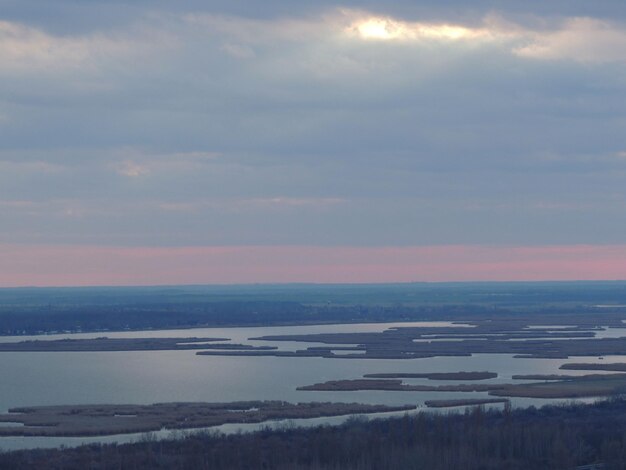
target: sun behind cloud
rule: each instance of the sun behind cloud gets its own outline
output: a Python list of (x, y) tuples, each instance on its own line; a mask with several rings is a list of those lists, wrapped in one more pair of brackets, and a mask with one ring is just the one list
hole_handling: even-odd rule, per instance
[(429, 23), (407, 22), (387, 17), (370, 16), (363, 18), (359, 18), (352, 22), (346, 29), (348, 33), (357, 34), (361, 39), (370, 40), (407, 40), (430, 39), (452, 40), (471, 39), (475, 39), (488, 36), (490, 32), (484, 29), (476, 29), (468, 28), (463, 26), (444, 23)]
[(407, 32), (400, 23), (390, 20), (382, 18), (371, 18), (355, 26), (359, 34), (365, 39), (375, 39), (386, 40), (399, 38), (407, 35)]

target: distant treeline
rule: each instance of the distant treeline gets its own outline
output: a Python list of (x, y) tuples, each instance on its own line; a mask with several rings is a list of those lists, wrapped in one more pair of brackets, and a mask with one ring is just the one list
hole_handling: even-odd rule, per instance
[(424, 283), (361, 285), (297, 285), (201, 286), (56, 288), (0, 289), (0, 335), (17, 334), (34, 334), (43, 332), (153, 329), (207, 326), (269, 325), (427, 320), (449, 320), (508, 315), (592, 314), (625, 313), (626, 282), (548, 282), (544, 283)]
[(188, 436), (182, 439), (159, 441), (147, 438), (138, 443), (122, 445), (90, 445), (72, 449), (22, 451), (0, 454), (0, 468), (18, 469), (155, 469), (234, 470), (268, 469), (279, 470), (306, 469), (367, 470), (416, 469), (433, 470), (574, 469), (578, 466), (602, 463), (606, 469), (623, 469), (626, 465), (626, 401), (621, 398), (592, 405), (573, 405), (498, 411), (486, 411), (479, 407), (464, 414), (422, 414), (367, 422), (355, 418), (338, 427), (327, 426), (307, 429), (287, 427), (281, 430), (268, 430), (248, 434), (220, 435), (204, 434)]
[(33, 306), (25, 308), (6, 308), (0, 311), (0, 335), (19, 335), (52, 332), (156, 329), (197, 327), (285, 325), (297, 324), (371, 322), (450, 319), (495, 312), (492, 308), (470, 305), (429, 307), (360, 305), (343, 306), (319, 305), (306, 305), (295, 302), (281, 302), (263, 301), (231, 302), (213, 302), (157, 305), (149, 304), (75, 306), (70, 305), (52, 306)]

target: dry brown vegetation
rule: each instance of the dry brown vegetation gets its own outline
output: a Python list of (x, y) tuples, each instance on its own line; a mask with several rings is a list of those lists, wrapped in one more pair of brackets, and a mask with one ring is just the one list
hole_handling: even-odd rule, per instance
[[(626, 353), (626, 329), (622, 338), (595, 338), (596, 332), (607, 326), (614, 328), (625, 328), (620, 316), (613, 315), (581, 316), (548, 316), (541, 318), (520, 315), (513, 318), (480, 318), (467, 321), (472, 327), (455, 326), (449, 327), (404, 327), (392, 328), (382, 332), (354, 333), (328, 333), (297, 335), (277, 335), (252, 338), (256, 340), (324, 343), (328, 346), (313, 346), (297, 351), (203, 351), (196, 353), (203, 355), (219, 355), (297, 357), (319, 357), (345, 359), (408, 359), (444, 356), (467, 356), (473, 354), (509, 354), (521, 358), (566, 358), (572, 356), (600, 356)], [(539, 324), (547, 327), (540, 329), (528, 328)]]
[(505, 403), (509, 403), (509, 399), (489, 398), (485, 398), (483, 399), (459, 399), (437, 400), (428, 400), (424, 403), (427, 407), (436, 408), (461, 407), (462, 406), (472, 406), (488, 404)]
[(36, 340), (17, 342), (0, 343), (0, 352), (51, 352), (86, 351), (138, 351), (161, 350), (192, 350), (212, 348), (220, 348), (238, 346), (245, 348), (250, 346), (225, 344), (198, 344), (209, 342), (226, 341), (228, 338), (199, 338), (195, 337), (181, 338), (114, 338), (101, 337), (93, 339), (74, 339), (50, 340)]
[(279, 401), (252, 401), (248, 402), (213, 403), (165, 403), (150, 405), (88, 405), (25, 407), (10, 409), (10, 414), (0, 415), (0, 422), (23, 423), (18, 427), (0, 427), (0, 436), (81, 436), (118, 434), (154, 431), (162, 429), (189, 429), (216, 426), (228, 423), (259, 423), (270, 420), (308, 418), (411, 410), (417, 407), (413, 405), (394, 406), (336, 403), (301, 403), (295, 404)]
[(395, 391), (458, 392), (487, 392), (491, 395), (506, 397), (548, 398), (569, 398), (594, 397), (618, 395), (626, 392), (626, 374), (595, 374), (579, 376), (558, 376), (550, 375), (518, 376), (515, 378), (536, 377), (551, 382), (540, 382), (521, 384), (458, 384), (431, 386), (427, 385), (414, 385), (404, 384), (401, 379), (361, 379), (328, 381), (298, 388), (298, 390), (311, 391), (358, 391), (362, 390)]
[(388, 379), (355, 379), (353, 380), (342, 380), (330, 381), (307, 386), (298, 387), (297, 390), (306, 391), (349, 391), (372, 390), (397, 391), (419, 391), (450, 392), (483, 392), (500, 389), (507, 386), (499, 384), (458, 384), (431, 386), (429, 385), (411, 385), (402, 383), (402, 380)]
[(512, 379), (517, 380), (561, 380), (574, 379), (580, 376), (560, 374), (520, 374), (516, 375), (512, 375)]
[(567, 370), (584, 370), (589, 371), (596, 370), (611, 371), (622, 372), (626, 372), (626, 363), (567, 363), (562, 365), (561, 365), (560, 369)]
[(383, 373), (365, 374), (364, 377), (367, 378), (393, 379), (416, 378), (425, 378), (431, 380), (483, 380), (495, 378), (499, 375), (496, 373), (484, 371), (478, 372), (469, 372), (461, 371), (459, 372), (420, 373)]
[[(626, 336), (618, 338), (594, 338), (595, 332), (608, 325), (614, 328), (624, 328), (621, 318), (614, 315), (598, 315), (591, 318), (558, 316), (539, 319), (535, 316), (507, 318), (503, 319), (481, 318), (469, 321), (472, 327), (408, 327), (394, 328), (381, 332), (359, 333), (335, 333), (268, 336), (250, 339), (274, 341), (287, 341), (324, 343), (329, 346), (313, 346), (297, 351), (282, 351), (273, 346), (255, 346), (229, 343), (201, 344), (226, 340), (222, 338), (121, 338), (69, 339), (50, 341), (28, 341), (13, 343), (0, 343), (0, 351), (123, 351), (146, 350), (197, 350), (200, 355), (303, 357), (317, 357), (351, 359), (406, 359), (442, 356), (465, 356), (482, 353), (510, 354), (522, 358), (566, 358), (572, 356), (600, 356), (626, 353)], [(556, 329), (535, 329), (528, 326), (539, 323), (564, 327)]]
[(626, 374), (609, 374), (607, 375), (591, 375), (572, 378), (553, 382), (549, 382), (509, 385), (502, 389), (489, 391), (490, 395), (510, 397), (549, 398), (571, 398), (594, 397), (618, 395), (626, 392)]
[(255, 469), (278, 470), (505, 470), (571, 470), (583, 465), (600, 464), (607, 469), (623, 469), (626, 461), (626, 401), (616, 399), (591, 405), (553, 406), (541, 408), (515, 409), (505, 406), (503, 410), (475, 408), (464, 413), (438, 413), (424, 412), (381, 420), (350, 420), (339, 427), (292, 428), (226, 435), (200, 433), (174, 440), (145, 439), (133, 444), (86, 445), (77, 448), (28, 450), (0, 454), (0, 468), (14, 470), (46, 469), (89, 470), (246, 470)]

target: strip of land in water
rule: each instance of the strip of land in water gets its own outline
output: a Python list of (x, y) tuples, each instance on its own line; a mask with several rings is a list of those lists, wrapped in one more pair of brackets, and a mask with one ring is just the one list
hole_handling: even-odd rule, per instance
[(422, 468), (431, 470), (470, 469), (574, 469), (580, 466), (603, 462), (606, 468), (623, 468), (626, 442), (622, 437), (626, 423), (626, 403), (622, 398), (587, 404), (549, 406), (538, 409), (476, 409), (469, 413), (441, 413), (423, 412), (380, 420), (350, 420), (339, 426), (280, 429), (238, 434), (194, 433), (175, 439), (159, 441), (144, 439), (131, 444), (94, 444), (74, 448), (40, 449), (0, 453), (0, 469), (46, 469), (83, 470), (90, 467), (86, 462), (103, 469), (132, 469), (137, 470), (209, 468), (213, 470), (247, 470), (260, 468), (268, 461), (267, 468), (309, 470), (313, 468), (356, 469), (393, 469)]
[(603, 338), (595, 336), (608, 326), (619, 331), (624, 329), (623, 315), (603, 315), (590, 319), (579, 317), (549, 317), (550, 324), (537, 328), (538, 319), (532, 316), (511, 318), (478, 318), (468, 321), (468, 325), (461, 325), (445, 327), (431, 326), (407, 326), (391, 328), (382, 332), (324, 333), (292, 335), (273, 335), (249, 338), (256, 341), (322, 343), (326, 346), (312, 346), (294, 351), (239, 350), (235, 351), (200, 351), (198, 355), (272, 356), (281, 357), (318, 357), (344, 359), (409, 359), (451, 356), (468, 356), (474, 354), (510, 354), (517, 358), (567, 358), (571, 356), (593, 356), (618, 355), (626, 353), (626, 329), (623, 336)]
[(512, 376), (513, 381), (514, 380), (561, 380), (574, 379), (578, 377), (578, 376), (562, 374), (517, 374)]
[[(46, 340), (0, 343), (0, 352), (39, 351), (51, 352), (62, 351), (126, 351), (149, 350), (196, 350), (198, 355), (233, 356), (314, 357), (345, 359), (409, 359), (454, 356), (468, 356), (474, 354), (509, 354), (519, 358), (567, 358), (573, 356), (591, 356), (620, 355), (626, 353), (626, 330), (622, 321), (623, 314), (603, 314), (593, 318), (553, 316), (540, 320), (535, 316), (525, 316), (501, 318), (474, 318), (465, 325), (441, 326), (407, 326), (391, 328), (381, 332), (330, 333), (261, 336), (250, 340), (279, 342), (283, 341), (325, 344), (312, 346), (304, 344), (302, 349), (294, 351), (281, 350), (275, 346), (256, 346), (244, 344), (219, 343), (226, 338), (113, 338)], [(594, 336), (608, 326), (624, 333), (623, 337), (598, 338)]]
[[(411, 392), (415, 391), (426, 392), (487, 392), (491, 395), (505, 397), (550, 398), (576, 398), (610, 396), (619, 395), (626, 392), (626, 374), (594, 374), (579, 376), (572, 376), (534, 375), (544, 382), (518, 384), (455, 384), (434, 386), (406, 384), (400, 379), (360, 379), (336, 380), (305, 386), (297, 387), (298, 391), (386, 391)], [(517, 376), (517, 378), (524, 378), (529, 376)]]
[(208, 344), (212, 342), (227, 341), (229, 338), (199, 338), (195, 337), (181, 338), (113, 338), (101, 337), (92, 339), (37, 340), (18, 342), (0, 343), (0, 352), (69, 352), (144, 351), (175, 350), (202, 350), (211, 349), (228, 351), (233, 350), (250, 351), (248, 350), (270, 351), (277, 348), (273, 346), (254, 346), (228, 343)]
[(567, 363), (560, 366), (560, 369), (567, 370), (583, 370), (587, 371), (598, 370), (607, 371), (626, 372), (626, 363)]
[(450, 407), (471, 406), (487, 404), (508, 403), (509, 399), (489, 398), (484, 399), (460, 399), (438, 400), (427, 400), (425, 403), (426, 406), (432, 408), (446, 408)]
[(525, 374), (513, 375), (511, 379), (518, 380), (541, 380), (545, 381), (556, 380), (570, 380), (587, 379), (594, 378), (605, 379), (613, 377), (617, 378), (622, 377), (626, 377), (626, 374), (620, 373), (614, 374), (599, 374), (579, 375), (557, 374)]
[(484, 380), (493, 378), (497, 378), (498, 374), (496, 373), (484, 371), (478, 372), (468, 372), (462, 371), (460, 372), (426, 373), (382, 373), (366, 374), (362, 377), (368, 378), (393, 379), (416, 378), (424, 378), (430, 380), (440, 380), (444, 381), (449, 380)]
[(496, 389), (489, 392), (490, 395), (506, 397), (549, 398), (578, 398), (612, 396), (620, 395), (626, 392), (626, 374), (613, 374), (603, 375), (593, 374), (591, 375), (572, 378), (564, 380), (537, 383), (519, 384), (510, 385), (501, 389)]
[[(283, 351), (274, 346), (256, 346), (229, 343), (207, 344), (213, 342), (226, 341), (228, 338), (113, 338), (42, 340), (0, 343), (0, 352), (39, 352), (104, 351), (196, 350), (198, 355), (239, 356), (316, 357), (351, 359), (408, 359), (450, 356), (465, 356), (488, 353), (512, 354), (516, 357), (531, 358), (566, 358), (570, 356), (600, 356), (613, 354), (617, 355), (626, 353), (626, 338), (575, 339), (510, 341), (479, 336), (471, 340), (414, 342), (424, 335), (419, 328), (408, 327), (388, 330), (380, 333), (351, 333), (264, 337), (259, 339), (274, 341), (295, 341), (333, 343), (339, 346), (315, 347), (294, 351)], [(342, 346), (342, 344), (358, 344), (358, 346)], [(334, 354), (337, 349), (343, 354)], [(344, 351), (356, 351), (351, 354)]]
[(414, 410), (416, 405), (403, 405), (393, 406), (350, 403), (301, 403), (295, 404), (279, 401), (251, 401), (247, 402), (213, 403), (164, 403), (149, 405), (88, 405), (23, 407), (10, 409), (8, 414), (0, 414), (0, 423), (23, 424), (19, 426), (0, 427), (0, 436), (85, 436), (122, 434), (155, 431), (163, 429), (188, 429), (218, 426), (229, 423), (259, 423), (270, 420), (295, 419)]
[(411, 385), (402, 383), (402, 380), (390, 379), (355, 379), (353, 380), (343, 380), (329, 381), (307, 386), (298, 387), (297, 390), (302, 391), (361, 391), (365, 390), (372, 391), (422, 391), (445, 392), (485, 392), (506, 387), (506, 385), (498, 384), (457, 384), (433, 386), (427, 385)]

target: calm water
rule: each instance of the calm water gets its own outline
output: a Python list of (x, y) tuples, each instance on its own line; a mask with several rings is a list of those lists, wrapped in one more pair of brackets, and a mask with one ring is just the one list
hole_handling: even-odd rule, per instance
[[(331, 380), (358, 378), (367, 373), (396, 372), (493, 371), (499, 374), (498, 378), (483, 382), (509, 382), (514, 374), (541, 373), (559, 373), (559, 365), (572, 360), (550, 359), (514, 359), (509, 355), (484, 354), (467, 357), (445, 357), (407, 360), (359, 360), (312, 358), (197, 356), (194, 351), (143, 351), (135, 352), (0, 353), (0, 413), (17, 406), (42, 405), (127, 403), (132, 404), (150, 404), (159, 402), (186, 401), (284, 400), (292, 402), (320, 401), (357, 402), (377, 404), (414, 404), (423, 406), (425, 400), (434, 399), (482, 397), (486, 393), (396, 392), (374, 391), (346, 392), (309, 392), (295, 391), (298, 386)], [(303, 343), (247, 341), (251, 337), (267, 335), (337, 332), (374, 332), (400, 326), (448, 326), (448, 322), (361, 324), (249, 328), (212, 328), (184, 330), (48, 335), (37, 339), (108, 337), (229, 337), (233, 343), (275, 345), (284, 350), (303, 349), (313, 343)], [(94, 441), (107, 442), (137, 439), (137, 435), (90, 438), (0, 438), (0, 450), (45, 446), (70, 445)], [(513, 405), (544, 404), (546, 400), (515, 399)], [(446, 382), (412, 379), (406, 383), (435, 385)], [(238, 429), (254, 429), (256, 426), (228, 425), (221, 428), (226, 431)], [(597, 336), (621, 336), (622, 330), (606, 330)], [(608, 357), (603, 362), (626, 362), (626, 356)], [(345, 418), (325, 418), (307, 423), (338, 422)], [(597, 362), (597, 357), (575, 358), (575, 362)], [(0, 341), (23, 341), (28, 337), (3, 337)], [(572, 374), (584, 374), (584, 371), (566, 371)]]

